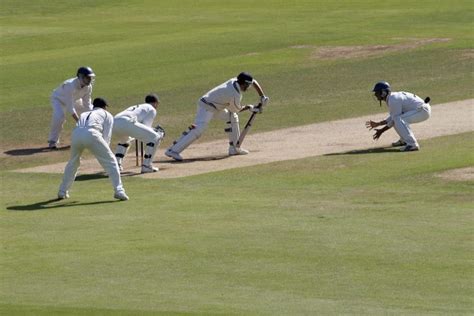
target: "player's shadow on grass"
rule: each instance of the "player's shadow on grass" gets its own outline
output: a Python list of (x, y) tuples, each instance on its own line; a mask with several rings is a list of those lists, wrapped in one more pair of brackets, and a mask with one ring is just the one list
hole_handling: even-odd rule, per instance
[(183, 159), (183, 161), (169, 160), (161, 160), (157, 162), (162, 163), (168, 163), (172, 164), (176, 163), (177, 164), (190, 163), (202, 161), (213, 161), (226, 159), (230, 157), (229, 155), (219, 155), (217, 156), (208, 156), (193, 158)]
[(69, 150), (71, 146), (66, 146), (60, 147), (58, 148), (53, 150), (48, 147), (32, 148), (26, 148), (9, 150), (4, 152), (5, 154), (13, 156), (25, 156), (32, 155), (40, 153), (52, 152)]
[(100, 179), (108, 178), (107, 174), (103, 173), (96, 173), (94, 174), (84, 174), (76, 176), (75, 181), (84, 181)]
[[(102, 179), (106, 179), (108, 178), (107, 174), (103, 172), (98, 172), (100, 173), (88, 174), (84, 174), (76, 176), (75, 181), (85, 181)], [(138, 172), (128, 171), (124, 171), (122, 172), (121, 173), (121, 177), (127, 176), (128, 177), (136, 176), (142, 174)]]
[(345, 155), (349, 155), (370, 154), (391, 153), (400, 152), (400, 148), (388, 147), (376, 147), (378, 148), (373, 148), (357, 150), (353, 150), (344, 152), (336, 153), (325, 154), (324, 156), (330, 156)]
[(6, 208), (7, 210), (16, 211), (38, 211), (51, 209), (58, 208), (70, 207), (75, 206), (75, 207), (80, 206), (88, 206), (101, 204), (105, 204), (119, 202), (119, 200), (109, 200), (105, 201), (89, 202), (81, 203), (77, 201), (65, 200), (53, 199), (43, 201), (31, 204), (23, 205), (11, 206)]

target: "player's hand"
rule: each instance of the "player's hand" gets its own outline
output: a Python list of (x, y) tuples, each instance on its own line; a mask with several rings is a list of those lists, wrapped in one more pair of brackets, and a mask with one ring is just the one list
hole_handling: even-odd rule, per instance
[(385, 131), (382, 129), (375, 129), (376, 132), (375, 133), (373, 136), (374, 141), (375, 140), (378, 140), (383, 133)]
[(264, 105), (265, 107), (268, 102), (269, 102), (269, 98), (267, 96), (263, 95), (262, 97), (261, 95), (260, 102), (260, 103), (263, 108)]
[(378, 123), (371, 120), (370, 121), (366, 121), (365, 126), (366, 124), (367, 129), (368, 127), (370, 131), (371, 130), (376, 127), (380, 125)]

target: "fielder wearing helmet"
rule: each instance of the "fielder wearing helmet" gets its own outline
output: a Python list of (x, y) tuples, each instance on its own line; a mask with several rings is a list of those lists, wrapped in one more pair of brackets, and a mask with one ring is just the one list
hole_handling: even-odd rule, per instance
[(386, 102), (389, 109), (389, 116), (384, 120), (377, 122), (371, 120), (366, 122), (366, 127), (371, 130), (379, 126), (384, 126), (383, 128), (375, 129), (374, 140), (378, 140), (383, 133), (393, 126), (401, 139), (391, 144), (395, 147), (400, 146), (404, 146), (400, 151), (415, 151), (419, 150), (419, 145), (410, 127), (410, 124), (425, 121), (431, 116), (430, 98), (428, 97), (424, 100), (412, 93), (406, 92), (392, 92), (389, 82), (383, 81), (378, 81), (375, 85), (372, 91), (381, 105), (382, 101)]
[(60, 134), (66, 121), (66, 114), (72, 117), (76, 123), (77, 122), (81, 113), (92, 110), (93, 106), (91, 101), (93, 81), (96, 75), (90, 67), (83, 66), (78, 68), (76, 73), (76, 77), (65, 80), (54, 90), (51, 96), (52, 115), (50, 132), (48, 138), (49, 149), (57, 149), (59, 141)]
[(82, 86), (87, 86), (91, 85), (95, 76), (95, 74), (93, 70), (89, 67), (83, 66), (84, 67), (80, 67), (77, 71), (77, 76)]
[(382, 102), (382, 101), (386, 100), (391, 91), (391, 88), (389, 83), (385, 81), (381, 81), (376, 83), (372, 91), (373, 93), (374, 91), (374, 95), (380, 103), (380, 107)]

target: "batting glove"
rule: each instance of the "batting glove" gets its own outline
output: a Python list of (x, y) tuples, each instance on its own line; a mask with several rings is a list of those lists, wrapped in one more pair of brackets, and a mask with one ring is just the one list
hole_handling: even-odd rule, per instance
[(259, 114), (262, 113), (262, 106), (259, 106), (249, 105), (249, 111), (253, 112), (251, 113), (255, 113)]
[(267, 96), (263, 95), (262, 97), (261, 95), (260, 101), (260, 105), (261, 103), (262, 107), (266, 105), (268, 103), (269, 99)]

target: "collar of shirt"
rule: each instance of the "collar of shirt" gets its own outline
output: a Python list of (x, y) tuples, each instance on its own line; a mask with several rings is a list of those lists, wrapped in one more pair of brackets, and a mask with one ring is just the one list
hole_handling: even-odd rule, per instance
[(239, 85), (237, 81), (238, 80), (234, 80), (232, 84), (233, 84), (234, 89), (240, 94), (241, 94), (240, 86)]
[(77, 90), (84, 88), (80, 86), (82, 85), (81, 84), (80, 81), (78, 77), (77, 76), (74, 80), (74, 84), (75, 88), (79, 89)]

